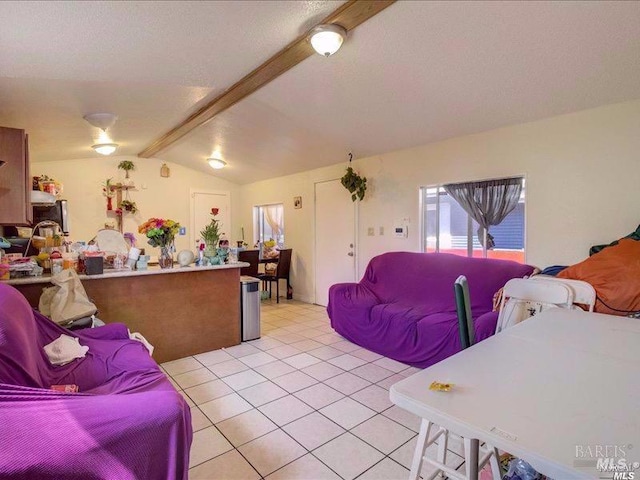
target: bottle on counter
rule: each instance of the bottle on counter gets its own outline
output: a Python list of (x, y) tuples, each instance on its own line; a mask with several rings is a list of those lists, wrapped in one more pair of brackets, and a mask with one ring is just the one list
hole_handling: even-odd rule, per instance
[(84, 274), (85, 272), (85, 258), (84, 254), (80, 254), (78, 257), (78, 261), (76, 266), (76, 270), (78, 274)]
[(196, 266), (204, 266), (204, 255), (205, 243), (198, 239), (197, 244), (197, 248), (198, 256), (196, 262)]

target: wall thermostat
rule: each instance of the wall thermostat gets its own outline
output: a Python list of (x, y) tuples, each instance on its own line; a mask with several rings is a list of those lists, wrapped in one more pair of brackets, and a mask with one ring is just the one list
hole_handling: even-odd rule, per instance
[(395, 226), (394, 229), (394, 236), (398, 238), (407, 238), (408, 236), (408, 228), (405, 224), (404, 226)]

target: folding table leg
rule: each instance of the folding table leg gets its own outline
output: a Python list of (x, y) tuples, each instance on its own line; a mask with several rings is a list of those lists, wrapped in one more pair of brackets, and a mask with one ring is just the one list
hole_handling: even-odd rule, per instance
[(409, 480), (418, 480), (422, 468), (423, 460), (427, 446), (427, 442), (431, 428), (431, 424), (427, 419), (422, 419), (418, 438), (410, 471)]
[(488, 449), (493, 453), (490, 458), (489, 462), (492, 470), (492, 476), (493, 480), (502, 480), (502, 476), (500, 468), (499, 459), (499, 454), (498, 449), (487, 444), (485, 445)]
[(438, 443), (437, 460), (442, 464), (446, 465), (446, 460), (448, 444), (448, 436), (449, 432), (445, 430), (445, 431), (440, 437)]

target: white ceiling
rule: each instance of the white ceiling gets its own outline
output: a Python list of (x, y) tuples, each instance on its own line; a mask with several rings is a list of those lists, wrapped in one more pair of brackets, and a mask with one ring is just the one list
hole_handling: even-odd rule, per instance
[[(640, 97), (640, 2), (444, 2), (400, 1), (356, 29), (340, 51), (329, 59), (313, 56), (158, 155), (164, 158), (240, 184), (346, 161), (348, 151), (363, 157), (462, 135)], [(210, 100), (336, 8), (341, 2), (248, 1), (242, 2), (0, 2), (0, 125), (26, 129), (34, 162), (98, 156), (90, 149), (96, 131), (81, 119), (86, 112), (111, 111), (121, 117), (110, 133), (120, 147), (119, 154), (135, 154), (206, 101)], [(220, 149), (229, 167), (214, 173), (205, 162), (215, 149)]]

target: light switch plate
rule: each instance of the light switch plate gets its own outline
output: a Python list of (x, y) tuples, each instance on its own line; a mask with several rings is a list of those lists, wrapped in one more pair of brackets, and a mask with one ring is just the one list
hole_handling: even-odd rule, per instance
[(179, 235), (182, 236), (186, 235), (186, 227), (180, 227), (179, 231)]
[(379, 235), (382, 236), (384, 235), (384, 226), (380, 226), (379, 229)]
[(367, 235), (370, 236), (374, 236), (374, 227), (368, 227), (367, 231)]

